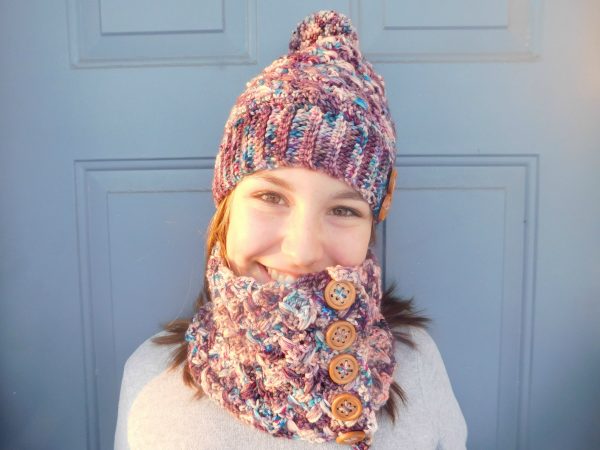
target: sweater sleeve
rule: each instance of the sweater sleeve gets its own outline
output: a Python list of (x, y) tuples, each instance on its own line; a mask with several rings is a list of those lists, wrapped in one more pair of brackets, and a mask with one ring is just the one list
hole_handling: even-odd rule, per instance
[(118, 408), (118, 415), (115, 433), (114, 449), (119, 450), (128, 450), (129, 448), (127, 441), (127, 420), (132, 401), (132, 395), (130, 387), (132, 383), (128, 379), (127, 363), (124, 369), (120, 393)]
[(144, 386), (149, 383), (151, 379), (167, 369), (172, 346), (161, 346), (157, 345), (152, 342), (153, 338), (163, 333), (158, 333), (141, 344), (129, 357), (124, 366), (118, 408), (118, 417), (115, 431), (114, 446), (115, 450), (129, 450), (130, 446), (128, 437), (129, 431), (128, 419), (134, 401)]
[(467, 432), (467, 426), (460, 407), (454, 393), (442, 358), (438, 348), (434, 341), (426, 331), (413, 327), (412, 335), (418, 349), (421, 378), (423, 393), (430, 415), (433, 429), (438, 437), (437, 450), (460, 450), (466, 448)]

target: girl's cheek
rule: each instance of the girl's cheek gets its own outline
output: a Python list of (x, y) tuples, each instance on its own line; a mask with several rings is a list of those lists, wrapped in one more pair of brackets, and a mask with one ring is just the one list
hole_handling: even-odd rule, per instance
[(240, 236), (257, 241), (263, 241), (266, 239), (273, 239), (277, 236), (282, 225), (282, 219), (274, 214), (250, 208), (245, 208), (242, 214), (238, 215), (236, 222), (236, 233)]
[(342, 228), (339, 227), (330, 229), (324, 238), (327, 248), (327, 252), (332, 259), (338, 264), (348, 266), (358, 265), (365, 261), (367, 254), (370, 237), (370, 229)]

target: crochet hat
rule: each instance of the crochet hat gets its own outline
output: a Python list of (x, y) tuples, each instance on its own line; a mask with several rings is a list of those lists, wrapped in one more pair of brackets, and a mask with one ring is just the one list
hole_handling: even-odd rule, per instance
[(369, 204), (376, 222), (383, 220), (389, 208), (394, 185), (395, 127), (389, 112), (383, 78), (374, 71), (372, 65), (362, 57), (355, 28), (347, 17), (335, 11), (320, 11), (307, 16), (292, 34), (288, 54), (277, 59), (246, 84), (246, 89), (238, 98), (230, 113), (216, 160), (213, 184), (213, 197), (217, 205), (245, 176), (258, 171), (283, 167), (302, 167), (319, 171), (341, 180), (359, 192)]

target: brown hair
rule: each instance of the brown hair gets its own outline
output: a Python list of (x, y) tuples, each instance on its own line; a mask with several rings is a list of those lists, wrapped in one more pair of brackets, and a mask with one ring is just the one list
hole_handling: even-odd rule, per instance
[[(392, 331), (393, 335), (397, 341), (410, 347), (416, 348), (408, 332), (402, 328), (411, 327), (425, 328), (430, 319), (421, 315), (413, 309), (413, 299), (403, 299), (395, 296), (395, 282), (382, 294), (381, 309), (382, 313)], [(200, 387), (194, 382), (187, 364), (187, 350), (188, 346), (185, 340), (185, 335), (192, 318), (187, 319), (178, 319), (164, 325), (164, 330), (168, 333), (152, 338), (153, 342), (163, 345), (178, 345), (171, 354), (170, 369), (174, 370), (181, 366), (184, 383), (189, 386), (197, 389), (196, 397), (202, 397), (203, 393)], [(226, 239), (229, 221), (232, 192), (224, 198), (217, 208), (208, 226), (206, 240), (205, 267), (208, 261), (210, 253), (216, 242), (221, 244), (222, 257), (226, 260)], [(403, 390), (397, 382), (393, 380), (389, 398), (382, 410), (395, 422), (397, 410), (396, 396), (405, 404), (406, 396)], [(204, 304), (210, 300), (210, 294), (208, 288), (208, 283), (204, 280), (203, 288), (196, 300), (195, 305), (196, 312)], [(376, 235), (375, 224), (373, 220), (369, 245), (375, 244)]]

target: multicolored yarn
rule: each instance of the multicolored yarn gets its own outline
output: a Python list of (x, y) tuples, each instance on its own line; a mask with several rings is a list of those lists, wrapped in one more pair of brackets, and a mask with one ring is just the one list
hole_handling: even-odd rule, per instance
[(377, 221), (395, 159), (395, 127), (389, 112), (383, 79), (361, 55), (357, 33), (349, 19), (336, 11), (319, 11), (305, 18), (293, 33), (289, 45), (289, 53), (277, 59), (246, 84), (246, 90), (238, 98), (227, 121), (216, 162), (213, 184), (213, 196), (217, 206), (244, 176), (262, 170), (280, 167), (303, 167), (321, 171), (345, 182), (360, 193), (369, 204)]
[[(373, 434), (378, 428), (376, 413), (388, 400), (395, 365), (393, 336), (380, 310), (381, 293), (381, 269), (372, 251), (361, 265), (353, 267), (334, 266), (319, 272), (304, 275), (291, 284), (283, 284), (277, 281), (261, 284), (251, 277), (237, 276), (228, 268), (220, 254), (220, 244), (216, 244), (208, 261), (207, 275), (212, 301), (204, 305), (195, 316), (186, 333), (189, 371), (197, 384), (211, 398), (241, 420), (274, 436), (305, 440), (317, 443), (333, 440), (342, 432), (361, 430), (367, 434), (364, 441), (354, 444), (353, 448), (362, 450), (370, 448)], [(355, 381), (339, 386), (328, 376), (328, 363), (341, 352), (332, 350), (326, 343), (324, 333), (329, 324), (340, 318), (355, 325), (358, 337), (349, 349), (359, 362), (360, 372)], [(323, 299), (323, 290), (332, 279), (352, 282), (356, 289), (356, 300), (348, 309), (341, 311), (332, 310)], [(340, 393), (350, 393), (360, 398), (363, 408), (362, 414), (353, 421), (338, 420), (331, 413), (331, 400)]]

